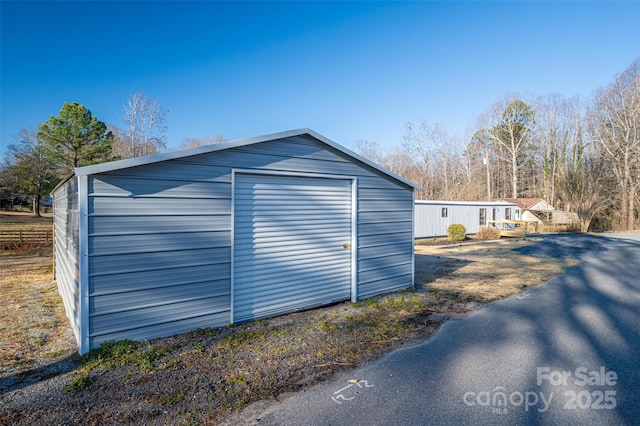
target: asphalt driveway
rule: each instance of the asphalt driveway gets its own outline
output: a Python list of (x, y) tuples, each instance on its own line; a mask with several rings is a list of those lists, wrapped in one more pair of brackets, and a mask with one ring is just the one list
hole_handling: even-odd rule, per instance
[(473, 425), (483, 424), (508, 425), (638, 425), (640, 419), (640, 233), (596, 236), (549, 235), (541, 242), (526, 249), (535, 256), (581, 256), (585, 262), (567, 270), (565, 274), (516, 296), (484, 306), (463, 319), (447, 323), (431, 338), (422, 344), (398, 350), (363, 368), (344, 374), (275, 404), (258, 404), (245, 411), (242, 420), (247, 424), (272, 425)]

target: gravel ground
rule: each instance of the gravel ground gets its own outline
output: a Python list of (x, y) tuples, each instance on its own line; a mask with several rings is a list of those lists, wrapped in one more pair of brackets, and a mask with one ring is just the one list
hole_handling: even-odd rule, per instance
[[(254, 401), (273, 400), (304, 389), (341, 371), (365, 364), (398, 347), (432, 335), (443, 322), (459, 316), (492, 299), (463, 292), (465, 282), (476, 287), (502, 279), (501, 272), (512, 274), (513, 262), (523, 261), (536, 272), (525, 280), (521, 275), (508, 292), (496, 294), (497, 299), (545, 281), (571, 263), (546, 261), (535, 263), (531, 256), (510, 252), (540, 245), (530, 253), (536, 256), (557, 255), (577, 256), (589, 251), (560, 237), (553, 236), (548, 240), (554, 249), (544, 248), (544, 241), (531, 245), (531, 241), (502, 240), (498, 242), (458, 244), (416, 249), (416, 277), (418, 292), (403, 292), (355, 304), (344, 303), (233, 327), (199, 330), (182, 335), (114, 347), (82, 358), (68, 353), (48, 362), (38, 358), (38, 364), (25, 369), (13, 368), (0, 370), (0, 423), (25, 425), (46, 424), (86, 425), (91, 424), (217, 424)], [(67, 332), (61, 339), (71, 339)], [(444, 289), (433, 293), (431, 288)], [(594, 241), (592, 250), (599, 249)]]
[[(255, 400), (268, 399), (289, 392), (295, 392), (329, 377), (336, 371), (352, 368), (374, 359), (391, 348), (433, 333), (445, 318), (429, 319), (435, 305), (419, 314), (408, 315), (401, 323), (403, 330), (396, 336), (393, 331), (367, 333), (367, 321), (357, 321), (379, 305), (353, 307), (349, 302), (307, 311), (234, 327), (198, 330), (187, 334), (137, 343), (123, 356), (109, 356), (96, 368), (89, 368), (93, 360), (73, 356), (35, 370), (3, 377), (0, 381), (4, 389), (1, 397), (0, 418), (3, 424), (67, 424), (71, 425), (102, 424), (215, 424), (236, 410)], [(468, 308), (466, 303), (442, 303), (442, 311), (465, 312)], [(86, 377), (87, 382), (74, 391), (69, 388), (70, 383)], [(352, 318), (345, 324), (344, 317)]]

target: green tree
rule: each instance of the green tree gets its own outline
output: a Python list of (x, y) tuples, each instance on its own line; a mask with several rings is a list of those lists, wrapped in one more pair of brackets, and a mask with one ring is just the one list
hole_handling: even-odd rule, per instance
[(58, 181), (55, 164), (44, 144), (33, 129), (22, 129), (19, 142), (8, 147), (8, 151), (4, 167), (14, 178), (13, 188), (17, 193), (31, 197), (34, 215), (39, 216), (42, 197), (49, 192)]
[(7, 209), (12, 210), (19, 195), (17, 188), (17, 179), (11, 166), (8, 154), (4, 156), (4, 160), (0, 166), (0, 209), (9, 208)]
[(71, 103), (64, 103), (57, 117), (52, 117), (39, 127), (38, 137), (43, 141), (50, 156), (63, 173), (67, 173), (76, 167), (105, 162), (110, 160), (113, 136), (105, 124), (92, 115), (90, 111), (82, 105), (75, 102)]

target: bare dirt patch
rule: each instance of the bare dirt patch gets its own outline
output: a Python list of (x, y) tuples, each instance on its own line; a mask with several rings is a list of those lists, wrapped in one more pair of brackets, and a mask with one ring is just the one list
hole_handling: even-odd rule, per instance
[(217, 424), (254, 401), (275, 400), (281, 394), (300, 390), (330, 376), (337, 371), (362, 365), (403, 344), (428, 337), (448, 318), (460, 316), (484, 302), (499, 299), (545, 281), (577, 260), (540, 259), (519, 254), (512, 249), (531, 244), (530, 240), (473, 241), (452, 245), (448, 243), (416, 247), (416, 290), (399, 292), (356, 303), (345, 303), (232, 327), (197, 330), (186, 334), (142, 342), (121, 342), (107, 345), (82, 357), (71, 355), (76, 349), (63, 309), (46, 268), (51, 258), (12, 258), (3, 264), (9, 272), (0, 277), (5, 306), (14, 306), (3, 313), (0, 383), (0, 417), (7, 424)]

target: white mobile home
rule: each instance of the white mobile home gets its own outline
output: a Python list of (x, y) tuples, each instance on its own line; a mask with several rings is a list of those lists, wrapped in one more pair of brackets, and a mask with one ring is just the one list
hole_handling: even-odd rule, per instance
[(308, 129), (303, 129), (155, 155), (78, 168), (54, 190), (55, 260), (58, 286), (81, 354), (109, 340), (154, 338), (184, 332), (201, 327), (217, 327), (347, 300), (353, 301), (413, 285), (413, 206), (415, 185)]
[(468, 235), (477, 233), (481, 226), (487, 226), (489, 220), (513, 220), (518, 204), (501, 202), (423, 200), (415, 200), (414, 229), (415, 238), (425, 238), (446, 236), (448, 227), (453, 224), (464, 224)]

